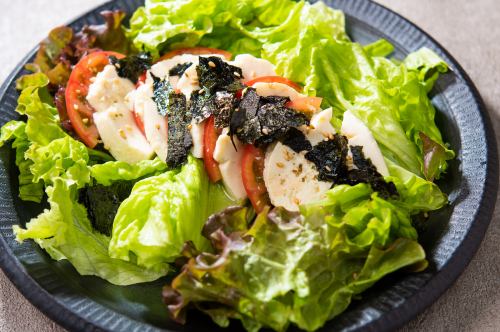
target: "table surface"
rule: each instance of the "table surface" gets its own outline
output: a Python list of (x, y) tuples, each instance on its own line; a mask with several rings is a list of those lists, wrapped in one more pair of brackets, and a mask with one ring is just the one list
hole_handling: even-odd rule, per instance
[[(393, 0), (378, 0), (378, 2), (394, 10), (420, 26), (444, 46), (463, 66), (477, 86), (484, 99), (498, 134), (500, 134), (500, 34), (500, 3), (496, 0), (480, 0), (476, 1), (460, 0), (413, 0), (409, 1)], [(500, 203), (497, 208), (487, 234), (481, 247), (468, 267), (457, 281), (440, 299), (401, 330), (408, 331), (500, 331), (500, 257), (499, 253), (500, 233)], [(101, 0), (70, 1), (64, 0), (41, 0), (19, 1), (0, 0), (2, 7), (0, 14), (0, 64), (0, 82), (4, 80), (20, 59), (42, 39), (52, 27), (62, 24), (105, 1)], [(42, 314), (23, 297), (4, 275), (0, 271), (0, 331), (26, 331), (49, 332), (64, 330)]]

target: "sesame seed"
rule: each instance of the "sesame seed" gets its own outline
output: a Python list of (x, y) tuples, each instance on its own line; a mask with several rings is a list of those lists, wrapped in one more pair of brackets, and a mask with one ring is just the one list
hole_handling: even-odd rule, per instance
[(234, 74), (235, 76), (240, 77), (242, 76), (237, 72), (235, 70)]
[(190, 130), (192, 129), (192, 124), (188, 124), (187, 128)]
[(284, 168), (284, 164), (282, 162), (278, 162), (277, 161), (276, 166), (280, 168)]
[(84, 124), (88, 124), (89, 123), (89, 119), (87, 118), (83, 118), (82, 121)]
[(208, 65), (213, 68), (216, 67), (215, 63), (211, 61), (210, 62), (209, 60)]
[(299, 205), (300, 204), (300, 200), (298, 198), (294, 198), (293, 201), (296, 205)]
[(75, 110), (78, 110), (79, 108), (78, 104), (75, 103), (73, 106)]
[(126, 139), (126, 135), (124, 130), (123, 129), (119, 129), (119, 133), (122, 138), (125, 139)]
[(125, 126), (125, 127), (127, 131), (132, 132), (132, 128), (133, 130), (132, 126), (128, 125)]
[(156, 124), (155, 127), (157, 130), (160, 130), (161, 128), (160, 124)]
[(332, 169), (328, 166), (325, 166), (325, 169), (330, 172), (331, 170)]
[(266, 127), (265, 126), (262, 130), (262, 132), (264, 135), (268, 135), (269, 133), (269, 129)]

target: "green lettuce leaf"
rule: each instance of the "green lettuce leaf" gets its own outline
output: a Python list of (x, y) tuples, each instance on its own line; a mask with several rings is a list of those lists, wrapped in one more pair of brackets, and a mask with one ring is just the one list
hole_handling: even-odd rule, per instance
[(425, 262), (425, 253), (416, 240), (416, 231), (411, 227), (409, 215), (390, 203), (377, 197), (368, 186), (362, 184), (353, 187), (342, 185), (331, 190), (320, 206), (304, 206), (302, 210), (303, 216), (278, 209), (260, 214), (250, 228), (243, 212), (231, 209), (205, 227), (204, 235), (211, 240), (215, 253), (201, 253), (192, 248), (184, 251), (188, 260), (182, 271), (162, 293), (172, 318), (182, 322), (190, 304), (210, 315), (217, 324), (227, 328), (230, 318), (240, 319), (248, 331), (257, 331), (264, 326), (283, 332), (291, 322), (305, 330), (313, 331), (319, 328), (328, 320), (344, 311), (354, 296), (362, 292), (384, 276), (403, 267)]
[(53, 140), (49, 144), (42, 146), (33, 143), (26, 152), (25, 156), (31, 160), (33, 164), (30, 168), (35, 183), (43, 180), (46, 185), (52, 184), (54, 179), (59, 178), (67, 180), (68, 184), (76, 183), (79, 189), (85, 186), (90, 180), (90, 171), (87, 165), (89, 159), (86, 146), (80, 142), (75, 140), (69, 136)]
[(75, 183), (80, 188), (90, 181), (90, 172), (87, 165), (89, 161), (88, 151), (85, 145), (69, 136), (61, 127), (57, 110), (53, 105), (47, 89), (49, 82), (48, 77), (41, 73), (36, 73), (22, 77), (18, 82), (18, 87), (22, 89), (18, 102), (17, 112), (28, 117), (24, 129), (27, 142), (29, 146), (24, 152), (24, 157), (30, 160), (30, 171), (33, 176), (33, 182), (38, 183), (42, 181), (49, 186), (55, 178), (62, 178), (68, 180), (70, 184)]
[(50, 95), (47, 87), (49, 83), (48, 77), (41, 73), (37, 73), (29, 75), (25, 75), (17, 82), (18, 88), (22, 90), (19, 98), (16, 110), (19, 114), (25, 115), (29, 118), (26, 122), (26, 132), (28, 140), (33, 144), (42, 145), (48, 145), (51, 141), (68, 136), (60, 126), (59, 117), (57, 110), (53, 105), (53, 100)]
[(16, 151), (15, 163), (18, 168), (20, 173), (18, 178), (19, 182), (19, 196), (22, 200), (40, 203), (44, 193), (43, 188), (43, 182), (35, 181), (33, 175), (31, 172), (31, 166), (33, 165), (33, 161), (25, 158), (25, 154), (29, 147), (30, 143), (25, 133), (26, 123), (21, 121), (16, 121), (14, 120), (7, 123), (1, 128), (0, 139), (0, 147), (4, 145), (7, 141), (13, 140), (12, 146)]
[(77, 194), (76, 185), (68, 185), (68, 181), (58, 178), (53, 180), (53, 186), (47, 188), (47, 194), (49, 198), (50, 208), (36, 218), (27, 223), (26, 230), (14, 225), (14, 231), (18, 241), (33, 239), (56, 260), (67, 259), (81, 275), (94, 275), (105, 279), (114, 284), (121, 285), (127, 285), (155, 280), (167, 273), (167, 268), (153, 271), (122, 260), (110, 258), (108, 254), (109, 238), (93, 230), (85, 208), (76, 201)]
[(437, 210), (448, 203), (448, 198), (439, 188), (436, 184), (420, 177), (395, 164), (395, 163), (387, 159), (385, 159), (391, 176), (385, 179), (391, 181), (395, 184), (400, 195), (400, 199), (394, 203), (413, 214)]
[(103, 164), (98, 164), (94, 165), (90, 168), (91, 176), (98, 183), (107, 186), (116, 181), (126, 180), (126, 181), (139, 179), (146, 176), (156, 175), (167, 169), (166, 163), (157, 158), (152, 160), (144, 160), (134, 164), (130, 164), (122, 161), (110, 161)]
[(156, 269), (163, 269), (178, 257), (185, 242), (192, 241), (199, 248), (208, 249), (208, 242), (200, 235), (203, 224), (210, 214), (236, 203), (229, 199), (220, 185), (212, 185), (209, 181), (203, 166), (203, 162), (190, 156), (187, 163), (182, 168), (168, 171), (156, 176), (149, 177), (136, 183), (129, 197), (121, 204), (115, 217), (109, 251), (111, 257), (129, 261), (136, 261), (140, 266)]

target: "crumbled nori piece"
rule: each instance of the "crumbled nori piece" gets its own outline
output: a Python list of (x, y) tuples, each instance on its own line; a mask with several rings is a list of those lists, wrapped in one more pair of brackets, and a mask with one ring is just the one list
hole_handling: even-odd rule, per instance
[(332, 139), (318, 143), (310, 151), (305, 154), (305, 158), (314, 163), (319, 173), (318, 179), (322, 181), (327, 181), (332, 182), (337, 185), (342, 184), (355, 185), (361, 183), (366, 183), (370, 185), (373, 191), (378, 192), (382, 198), (391, 198), (399, 195), (394, 183), (385, 181), (383, 177), (372, 163), (370, 159), (365, 159), (361, 146), (350, 146), (353, 162), (356, 168), (349, 170), (347, 166), (347, 157), (349, 149), (347, 137), (337, 134)]
[(215, 122), (214, 123), (216, 128), (222, 128), (226, 127), (230, 125), (232, 112), (235, 107), (237, 101), (234, 93), (229, 92), (225, 91), (218, 91), (215, 95), (213, 101), (213, 112)]
[(288, 130), (282, 139), (282, 143), (292, 149), (294, 152), (299, 153), (303, 151), (311, 151), (312, 147), (311, 142), (305, 137), (304, 133), (296, 128), (288, 128)]
[(290, 109), (285, 106), (289, 99), (285, 97), (259, 97), (254, 88), (247, 88), (244, 93), (240, 102), (238, 109), (233, 112), (230, 124), (230, 135), (236, 135), (242, 142), (259, 146), (264, 146), (283, 137), (289, 128), (294, 127), (298, 127), (308, 123), (307, 117), (303, 114)]
[(129, 197), (135, 181), (118, 181), (109, 186), (104, 186), (98, 184), (81, 189), (79, 193), (79, 202), (83, 204), (87, 208), (88, 216), (94, 229), (99, 232), (110, 237), (112, 230), (113, 222), (119, 207), (123, 200)]
[(190, 147), (192, 146), (192, 140), (188, 128), (191, 118), (187, 110), (187, 105), (185, 96), (180, 93), (170, 93), (170, 100), (168, 116), (168, 150), (166, 163), (169, 167), (174, 168), (180, 166), (186, 162)]
[(239, 109), (245, 113), (245, 117), (249, 119), (254, 118), (257, 114), (258, 108), (259, 110), (260, 99), (261, 97), (256, 93), (256, 89), (252, 88), (245, 88), (244, 92), (239, 105)]
[(338, 134), (335, 134), (331, 140), (323, 141), (320, 142), (312, 148), (313, 149), (305, 154), (305, 158), (315, 164), (319, 174), (318, 179), (322, 181), (330, 181), (338, 184), (343, 183), (347, 177), (348, 170), (347, 167), (346, 160), (348, 152), (348, 142), (346, 137)]
[(153, 99), (157, 106), (159, 113), (164, 116), (168, 116), (168, 145), (167, 158), (166, 162), (169, 167), (174, 168), (180, 166), (186, 162), (189, 150), (192, 145), (192, 140), (188, 128), (191, 119), (191, 115), (187, 109), (187, 103), (185, 95), (181, 93), (176, 93), (172, 88), (168, 80), (161, 80), (153, 75)]
[(354, 185), (360, 183), (368, 183), (374, 191), (378, 192), (382, 198), (390, 198), (399, 196), (399, 194), (394, 183), (385, 181), (383, 177), (377, 170), (370, 159), (365, 159), (361, 146), (352, 146), (350, 147), (353, 159), (353, 162), (357, 169), (353, 169), (349, 171), (346, 181), (347, 184)]
[(182, 63), (178, 64), (169, 70), (169, 76), (182, 76), (187, 69), (192, 65), (192, 62), (185, 62), (187, 63)]
[(153, 99), (156, 104), (158, 111), (159, 115), (165, 116), (169, 113), (170, 95), (173, 93), (175, 93), (171, 85), (168, 80), (163, 80), (151, 74), (153, 79)]
[(262, 135), (255, 142), (255, 146), (264, 146), (282, 138), (286, 133), (289, 128), (302, 126), (308, 124), (308, 118), (302, 113), (300, 113), (286, 107), (280, 103), (267, 103), (259, 107), (257, 118), (259, 119)]
[(192, 91), (190, 102), (190, 109), (189, 111), (193, 119), (196, 123), (200, 123), (209, 117), (214, 111), (214, 96), (209, 94), (208, 90), (203, 89), (199, 90)]
[(217, 56), (203, 57), (199, 56), (199, 65), (196, 67), (200, 89), (195, 91), (191, 94), (190, 105), (190, 112), (195, 122), (200, 123), (214, 113), (215, 119), (215, 126), (218, 128), (229, 126), (232, 113), (236, 105), (235, 92), (245, 87), (241, 84), (242, 72), (240, 68), (230, 65)]
[(212, 95), (217, 91), (228, 91), (235, 92), (244, 87), (240, 80), (243, 77), (241, 68), (230, 65), (220, 58), (213, 56), (208, 57), (199, 57), (199, 64), (196, 68), (200, 87), (208, 90)]
[(139, 77), (147, 70), (151, 68), (152, 62), (152, 58), (149, 53), (142, 52), (135, 55), (131, 55), (121, 59), (118, 59), (114, 56), (109, 56), (110, 63), (115, 66), (117, 73), (120, 77), (128, 79), (134, 83), (137, 83)]

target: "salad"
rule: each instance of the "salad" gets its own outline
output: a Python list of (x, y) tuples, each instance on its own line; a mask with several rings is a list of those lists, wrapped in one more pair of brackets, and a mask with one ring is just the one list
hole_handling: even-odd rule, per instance
[(224, 328), (233, 320), (239, 320), (249, 332), (267, 328), (283, 332), (291, 323), (306, 331), (314, 331), (345, 310), (353, 299), (389, 273), (403, 269), (410, 274), (426, 269), (425, 252), (418, 242), (417, 221), (425, 223), (428, 213), (447, 205), (447, 197), (434, 182), (446, 172), (448, 160), (454, 157), (434, 121), (435, 110), (428, 96), (439, 74), (447, 71), (447, 64), (429, 49), (419, 49), (402, 60), (388, 58), (394, 47), (384, 39), (365, 46), (351, 41), (346, 33), (343, 13), (320, 3), (285, 0), (148, 0), (125, 23), (123, 11), (102, 12), (106, 24), (75, 30), (69, 27), (56, 27), (41, 44), (33, 63), (26, 66), (32, 72), (16, 81), (20, 93), (17, 109), (22, 118), (5, 123), (1, 130), (0, 145), (12, 140), (19, 172), (19, 198), (40, 203), (46, 199), (51, 206), (24, 226), (13, 227), (18, 241), (33, 240), (55, 260), (68, 260), (81, 275), (94, 275), (121, 286), (152, 281), (167, 275), (172, 277), (161, 293), (169, 317), (183, 324), (189, 309), (201, 310)]

